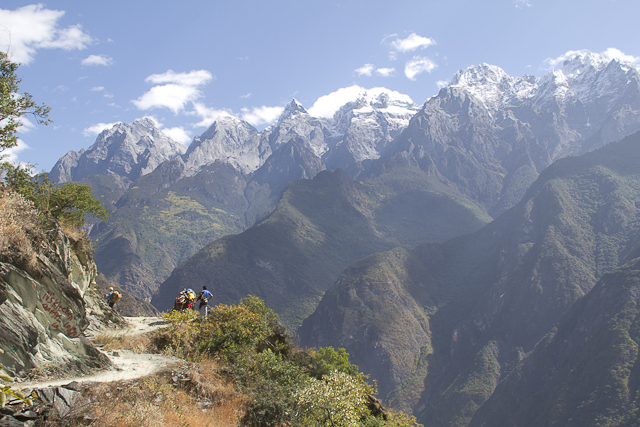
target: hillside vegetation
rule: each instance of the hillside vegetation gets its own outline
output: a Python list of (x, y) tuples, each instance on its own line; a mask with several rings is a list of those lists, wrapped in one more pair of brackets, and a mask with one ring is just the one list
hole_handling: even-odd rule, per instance
[[(517, 205), (477, 232), (438, 244), (425, 244), (412, 251), (396, 249), (368, 257), (347, 268), (299, 331), (303, 344), (328, 345), (345, 348), (361, 368), (378, 380), (380, 389), (391, 404), (417, 415), (420, 422), (430, 426), (466, 426), (493, 396), (501, 382), (520, 365), (528, 353), (543, 345), (544, 339), (570, 309), (587, 298), (605, 298), (601, 291), (590, 290), (603, 275), (617, 268), (633, 255), (640, 238), (640, 133), (585, 155), (560, 160), (545, 170)], [(519, 415), (523, 421), (533, 412), (550, 411), (551, 400), (534, 393), (527, 399), (532, 409)], [(496, 404), (488, 424), (512, 425)], [(606, 316), (626, 316), (623, 306), (612, 304)], [(580, 392), (561, 386), (564, 399), (577, 399)], [(578, 419), (579, 405), (570, 406), (565, 417)], [(603, 341), (589, 351), (607, 353), (610, 346)], [(603, 363), (589, 376), (605, 375)], [(516, 384), (523, 377), (515, 371), (510, 384)], [(575, 364), (575, 381), (585, 380)], [(633, 393), (633, 378), (629, 377), (629, 393)], [(550, 354), (547, 363), (555, 359)]]
[[(405, 427), (418, 426), (414, 418), (399, 412), (386, 410), (374, 396), (375, 388), (350, 360), (344, 349), (323, 348), (305, 352), (295, 347), (275, 314), (258, 297), (248, 296), (235, 305), (216, 305), (206, 318), (191, 310), (163, 314), (170, 323), (167, 327), (134, 341), (126, 336), (114, 339), (98, 338), (107, 349), (130, 348), (140, 351), (159, 351), (182, 358), (186, 362), (167, 373), (116, 387), (99, 385), (83, 393), (92, 399), (92, 404), (79, 415), (62, 420), (73, 426), (80, 425), (89, 416), (94, 426), (135, 426), (141, 422), (169, 426), (300, 426)], [(118, 397), (118, 411), (112, 410), (114, 395)]]
[[(284, 324), (293, 332), (313, 310), (325, 291), (330, 288), (342, 270), (351, 263), (372, 253), (390, 249), (399, 244), (410, 247), (425, 239), (440, 241), (463, 232), (475, 230), (488, 220), (471, 202), (464, 203), (454, 197), (454, 193), (436, 192), (419, 184), (417, 178), (428, 182), (426, 174), (414, 170), (414, 176), (384, 176), (372, 181), (358, 182), (350, 180), (343, 171), (321, 172), (314, 179), (294, 181), (287, 186), (274, 212), (263, 221), (239, 235), (229, 236), (214, 241), (173, 271), (171, 275), (160, 287), (151, 303), (163, 310), (169, 309), (180, 290), (205, 285), (212, 291), (216, 302), (229, 303), (247, 294), (252, 294), (264, 299), (267, 305), (278, 312)], [(425, 222), (419, 218), (431, 218)]]

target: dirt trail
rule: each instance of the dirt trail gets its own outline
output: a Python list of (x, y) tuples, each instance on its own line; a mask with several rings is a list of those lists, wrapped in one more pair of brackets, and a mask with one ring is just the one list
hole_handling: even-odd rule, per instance
[[(180, 359), (163, 355), (153, 354), (139, 354), (126, 350), (102, 351), (113, 363), (114, 367), (109, 370), (100, 372), (95, 375), (62, 379), (51, 381), (30, 383), (26, 382), (15, 384), (21, 388), (41, 388), (64, 385), (74, 381), (81, 382), (108, 382), (143, 377), (154, 373), (167, 366), (179, 363)], [(129, 336), (142, 334), (159, 328), (167, 323), (160, 318), (156, 317), (124, 317), (131, 327), (120, 329), (110, 329), (100, 334), (112, 334), (116, 336), (125, 335)]]

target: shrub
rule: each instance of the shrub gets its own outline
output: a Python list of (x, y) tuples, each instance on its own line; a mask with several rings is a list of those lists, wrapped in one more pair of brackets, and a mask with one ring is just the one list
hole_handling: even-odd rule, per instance
[(5, 173), (5, 183), (12, 190), (21, 194), (33, 203), (36, 209), (72, 226), (78, 228), (82, 227), (85, 222), (85, 216), (89, 214), (106, 221), (109, 213), (92, 194), (89, 186), (85, 184), (67, 183), (57, 186), (51, 181), (45, 173), (34, 174), (32, 165), (15, 166), (5, 162), (0, 167)]
[(366, 395), (370, 394), (372, 390), (362, 377), (356, 377), (340, 372), (335, 371), (321, 379), (310, 378), (306, 386), (297, 391), (295, 396), (300, 407), (299, 418), (303, 425), (326, 426), (358, 426), (361, 419), (365, 418), (368, 414)]
[(20, 194), (2, 189), (0, 192), (0, 256), (8, 256), (17, 257), (24, 260), (31, 266), (36, 265), (37, 245), (38, 241), (44, 237), (44, 233), (41, 227), (41, 220), (38, 212), (34, 207), (33, 203), (28, 200)]
[(278, 334), (276, 330), (280, 326), (277, 320), (277, 315), (270, 309), (266, 307), (261, 299), (250, 295), (242, 299), (238, 305), (232, 306), (220, 304), (213, 309), (202, 324), (200, 332), (201, 343), (199, 347), (201, 351), (207, 351), (212, 354), (217, 354), (229, 361), (235, 361), (239, 356), (258, 351), (264, 348), (275, 347), (274, 343), (270, 342), (268, 338)]
[(359, 370), (358, 366), (350, 363), (349, 359), (349, 355), (344, 348), (340, 348), (337, 352), (333, 347), (322, 347), (316, 352), (312, 352), (312, 367), (311, 374), (316, 377), (320, 378), (334, 371), (342, 372), (349, 375), (356, 376), (359, 374)]

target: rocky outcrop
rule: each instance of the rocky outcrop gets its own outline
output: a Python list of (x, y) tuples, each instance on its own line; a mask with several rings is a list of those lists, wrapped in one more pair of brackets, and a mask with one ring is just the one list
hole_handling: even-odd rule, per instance
[(28, 263), (18, 256), (12, 257), (5, 251), (0, 260), (0, 346), (5, 351), (0, 356), (0, 363), (11, 375), (20, 376), (35, 368), (51, 373), (82, 373), (90, 369), (105, 367), (111, 363), (84, 338), (87, 331), (96, 331), (110, 323), (122, 324), (124, 320), (106, 305), (95, 283), (97, 269), (89, 254), (84, 249), (82, 243), (70, 240), (58, 226), (49, 231), (37, 249), (35, 263)]
[(61, 183), (81, 180), (88, 176), (96, 174), (116, 176), (118, 184), (126, 188), (136, 179), (153, 171), (157, 166), (166, 161), (176, 158), (185, 153), (186, 147), (182, 144), (173, 140), (160, 130), (151, 119), (145, 118), (136, 120), (131, 124), (118, 123), (111, 128), (103, 131), (92, 146), (79, 152), (71, 151), (61, 158), (54, 166), (49, 175), (54, 182)]

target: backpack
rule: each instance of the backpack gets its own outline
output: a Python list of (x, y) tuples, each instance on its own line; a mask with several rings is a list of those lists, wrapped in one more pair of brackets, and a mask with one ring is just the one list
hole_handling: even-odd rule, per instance
[(112, 300), (114, 303), (118, 302), (121, 298), (122, 296), (123, 295), (116, 291), (114, 291), (113, 295)]
[(188, 300), (191, 301), (195, 300), (196, 296), (195, 293), (191, 290), (190, 289), (187, 293)]
[(208, 302), (208, 298), (205, 296), (204, 292), (201, 292), (199, 298), (202, 302), (202, 303), (206, 304)]

